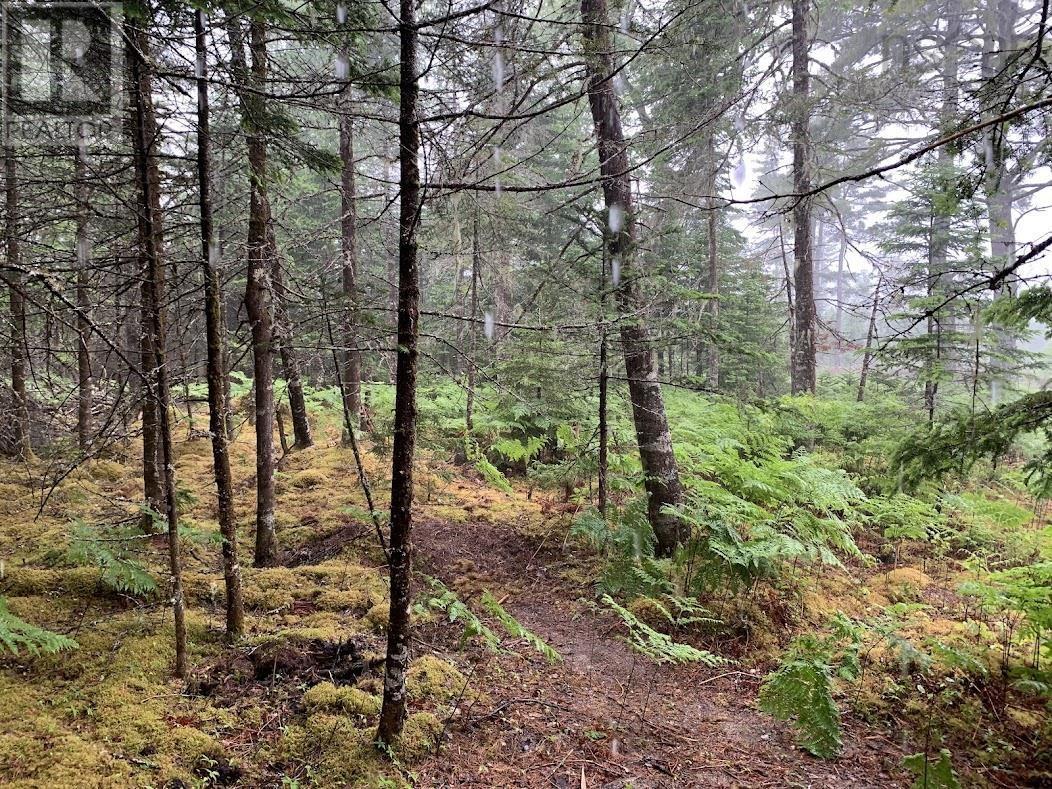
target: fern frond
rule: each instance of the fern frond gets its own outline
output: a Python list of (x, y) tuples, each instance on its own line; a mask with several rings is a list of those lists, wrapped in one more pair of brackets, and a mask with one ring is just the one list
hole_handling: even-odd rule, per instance
[(767, 676), (760, 690), (759, 703), (760, 709), (780, 720), (792, 722), (796, 730), (799, 744), (814, 755), (823, 758), (833, 758), (842, 748), (840, 714), (832, 697), (830, 675), (830, 667), (818, 658), (797, 654), (782, 662), (776, 671)]
[(72, 639), (39, 627), (25, 621), (11, 613), (4, 598), (0, 596), (0, 652), (9, 651), (17, 656), (22, 648), (30, 654), (53, 653), (77, 648), (78, 644)]
[(506, 631), (513, 637), (525, 640), (532, 648), (543, 656), (551, 663), (561, 662), (562, 656), (542, 639), (526, 628), (513, 616), (487, 591), (483, 594), (481, 602), (484, 608), (497, 618)]
[(629, 644), (638, 651), (659, 663), (684, 663), (695, 662), (714, 667), (725, 664), (727, 660), (715, 654), (684, 644), (673, 641), (668, 635), (655, 630), (640, 620), (630, 611), (616, 603), (608, 594), (604, 594), (600, 600), (618, 614), (629, 631)]

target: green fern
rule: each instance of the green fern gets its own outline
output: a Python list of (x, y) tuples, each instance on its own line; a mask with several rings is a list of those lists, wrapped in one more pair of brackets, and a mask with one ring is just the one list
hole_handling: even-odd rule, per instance
[(23, 649), (30, 654), (53, 653), (77, 648), (78, 644), (71, 638), (43, 629), (25, 621), (11, 613), (4, 598), (0, 596), (0, 652), (7, 651), (18, 656)]
[(499, 651), (500, 640), (459, 597), (454, 591), (449, 589), (438, 579), (431, 578), (429, 581), (433, 591), (422, 603), (418, 603), (416, 607), (418, 614), (430, 609), (445, 613), (448, 622), (462, 625), (461, 645), (465, 644), (469, 639), (479, 637), (486, 648), (495, 652)]
[(560, 654), (543, 640), (523, 626), (517, 619), (504, 609), (488, 590), (483, 595), (481, 601), (484, 608), (497, 618), (506, 631), (513, 637), (525, 640), (532, 648), (543, 656), (551, 663), (561, 662), (562, 658)]
[(629, 631), (628, 643), (635, 649), (658, 663), (700, 663), (712, 667), (720, 666), (726, 663), (726, 659), (712, 653), (684, 644), (673, 641), (668, 635), (655, 630), (640, 620), (630, 611), (619, 605), (608, 594), (604, 594), (600, 600), (617, 613)]
[(100, 567), (102, 584), (115, 591), (141, 596), (154, 592), (157, 587), (155, 579), (134, 556), (136, 546), (142, 542), (142, 533), (129, 527), (124, 527), (103, 531), (80, 520), (75, 520), (73, 526), (68, 558), (74, 563), (80, 565), (94, 565)]
[(768, 675), (761, 687), (759, 698), (760, 709), (780, 720), (792, 722), (796, 730), (799, 744), (814, 755), (823, 758), (833, 758), (842, 748), (840, 713), (832, 697), (831, 668), (824, 660), (824, 650), (814, 638), (803, 637), (776, 671)]

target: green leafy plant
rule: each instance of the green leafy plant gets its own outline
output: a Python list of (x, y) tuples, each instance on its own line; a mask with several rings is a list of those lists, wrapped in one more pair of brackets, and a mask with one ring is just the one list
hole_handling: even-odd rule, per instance
[(780, 720), (791, 722), (795, 728), (800, 745), (813, 754), (822, 758), (833, 758), (842, 748), (840, 714), (832, 694), (834, 676), (854, 680), (860, 673), (859, 655), (862, 633), (858, 625), (839, 613), (834, 620), (832, 632), (826, 638), (808, 634), (797, 638), (776, 670), (766, 677), (761, 687), (759, 699), (759, 708)]
[(668, 635), (655, 630), (639, 619), (630, 611), (620, 605), (605, 593), (600, 600), (619, 616), (629, 632), (628, 643), (635, 649), (658, 663), (688, 663), (695, 662), (714, 667), (725, 664), (726, 659), (707, 651), (700, 650), (690, 645), (673, 641)]
[(101, 572), (100, 579), (103, 585), (115, 591), (141, 596), (154, 592), (157, 587), (155, 579), (135, 556), (136, 550), (144, 538), (141, 532), (131, 526), (103, 528), (93, 526), (77, 519), (73, 525), (68, 557), (74, 564), (98, 566)]
[(77, 643), (72, 639), (39, 627), (27, 622), (16, 616), (8, 609), (6, 600), (0, 596), (0, 652), (8, 651), (17, 656), (22, 649), (30, 654), (53, 653), (77, 648)]
[(481, 601), (484, 608), (494, 616), (511, 636), (525, 640), (532, 648), (543, 656), (551, 663), (556, 663), (562, 660), (558, 652), (531, 631), (527, 629), (513, 616), (487, 591), (483, 595)]

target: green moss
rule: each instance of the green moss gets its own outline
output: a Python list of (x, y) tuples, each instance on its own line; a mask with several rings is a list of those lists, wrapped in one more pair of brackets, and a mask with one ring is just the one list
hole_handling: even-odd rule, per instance
[(330, 483), (329, 477), (325, 473), (315, 469), (305, 469), (290, 476), (290, 483), (294, 488), (302, 490), (309, 490), (322, 487)]
[(307, 690), (303, 697), (304, 704), (309, 711), (341, 711), (349, 714), (367, 716), (380, 714), (381, 699), (355, 687), (337, 686), (330, 682), (323, 682)]
[(341, 590), (323, 591), (316, 597), (314, 602), (318, 608), (328, 611), (352, 611), (359, 612), (366, 611), (377, 603), (368, 592), (357, 589), (352, 590)]
[(6, 787), (27, 788), (44, 786), (56, 789), (72, 789), (85, 786), (85, 776), (90, 776), (96, 785), (127, 786), (130, 782), (130, 770), (127, 764), (116, 758), (101, 744), (85, 738), (82, 733), (61, 718), (59, 710), (50, 709), (41, 692), (27, 686), (25, 682), (0, 675), (0, 782)]
[(373, 743), (374, 729), (356, 727), (350, 717), (323, 713), (310, 714), (303, 725), (286, 727), (278, 749), (278, 756), (292, 766), (288, 773), (295, 776), (312, 775), (315, 786), (374, 787), (391, 778), (394, 769), (386, 763)]
[(390, 612), (388, 603), (379, 603), (371, 607), (364, 616), (364, 621), (377, 632), (385, 632), (388, 625)]
[(410, 715), (406, 720), (402, 735), (399, 739), (396, 750), (398, 756), (407, 761), (415, 761), (423, 758), (431, 752), (437, 743), (444, 729), (443, 724), (434, 714), (427, 712), (420, 712)]
[(81, 598), (93, 596), (102, 589), (99, 584), (100, 572), (96, 567), (78, 567), (66, 569), (45, 569), (26, 567), (9, 568), (0, 582), (0, 591), (6, 596), (28, 596), (55, 593), (67, 593)]
[(424, 655), (413, 661), (407, 672), (406, 685), (410, 699), (447, 702), (458, 696), (465, 687), (465, 679), (461, 672), (452, 664), (433, 655)]

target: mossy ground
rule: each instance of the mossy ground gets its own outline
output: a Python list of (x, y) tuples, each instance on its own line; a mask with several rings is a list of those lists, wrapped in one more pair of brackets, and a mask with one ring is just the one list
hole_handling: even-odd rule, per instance
[[(142, 474), (133, 462), (139, 448), (132, 444), (109, 458), (85, 463), (48, 490), (38, 482), (52, 472), (49, 461), (37, 460), (32, 467), (0, 461), (0, 592), (16, 616), (74, 638), (80, 647), (72, 652), (34, 657), (5, 655), (0, 661), (0, 785), (29, 787), (140, 786), (249, 785), (280, 785), (285, 778), (307, 785), (399, 785), (403, 770), (433, 748), (451, 699), (463, 690), (463, 677), (451, 663), (430, 655), (415, 662), (411, 671), (412, 711), (394, 763), (378, 754), (373, 743), (381, 688), (376, 670), (364, 672), (357, 685), (319, 681), (312, 675), (256, 677), (251, 667), (227, 672), (222, 688), (194, 696), (183, 682), (173, 680), (172, 612), (166, 602), (163, 540), (142, 539), (139, 556), (158, 581), (158, 593), (139, 598), (115, 593), (101, 585), (99, 568), (72, 566), (66, 556), (72, 518), (99, 525), (137, 517)], [(285, 457), (278, 478), (278, 519), (281, 545), (291, 555), (290, 566), (260, 569), (250, 567), (254, 500), (253, 434), (243, 426), (232, 452), (247, 619), (246, 640), (232, 649), (223, 643), (223, 585), (218, 546), (207, 540), (184, 540), (183, 549), (192, 673), (271, 644), (340, 643), (350, 640), (374, 657), (382, 652), (387, 610), (386, 584), (350, 452), (339, 445), (339, 432), (320, 425), (317, 446)], [(177, 444), (177, 479), (182, 498), (181, 519), (199, 533), (217, 532), (209, 443), (199, 439)], [(366, 453), (366, 465), (380, 508), (384, 507), (386, 462)], [(360, 539), (334, 540), (326, 555), (313, 562), (310, 553), (320, 537), (353, 526)], [(444, 507), (462, 502), (456, 490), (473, 488), (470, 480), (449, 478), (441, 494)], [(510, 507), (502, 494), (487, 494), (498, 518)]]

